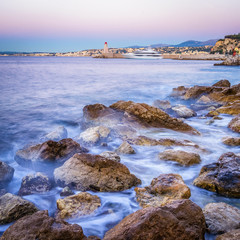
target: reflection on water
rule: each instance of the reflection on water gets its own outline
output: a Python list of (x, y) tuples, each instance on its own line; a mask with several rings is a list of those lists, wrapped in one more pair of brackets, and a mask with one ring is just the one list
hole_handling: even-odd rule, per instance
[[(39, 57), (0, 57), (0, 87), (1, 91), (0, 100), (0, 159), (8, 163), (15, 168), (14, 180), (8, 185), (7, 190), (12, 193), (17, 194), (23, 177), (33, 171), (19, 166), (14, 160), (15, 152), (26, 144), (33, 143), (38, 143), (41, 137), (60, 125), (65, 126), (71, 138), (78, 136), (81, 130), (80, 125), (83, 105), (101, 103), (108, 105), (119, 100), (130, 100), (152, 104), (155, 99), (168, 99), (171, 89), (180, 85), (191, 86), (196, 84), (203, 85), (210, 85), (221, 79), (228, 79), (233, 84), (239, 83), (240, 68), (213, 67), (213, 62), (205, 61), (144, 60), (75, 58)], [(196, 117), (186, 120), (186, 122), (201, 132), (202, 136), (193, 136), (168, 130), (158, 129), (150, 129), (140, 133), (152, 138), (163, 138), (188, 139), (209, 151), (205, 152), (199, 151), (202, 161), (199, 165), (184, 167), (172, 162), (165, 162), (158, 160), (157, 154), (167, 148), (162, 146), (147, 147), (143, 146), (134, 146), (137, 154), (129, 156), (121, 156), (121, 162), (127, 166), (131, 172), (141, 179), (143, 187), (148, 185), (152, 179), (162, 173), (179, 173), (190, 188), (192, 194), (191, 199), (203, 208), (207, 203), (223, 201), (236, 206), (240, 207), (239, 200), (226, 198), (192, 185), (192, 181), (198, 174), (203, 165), (216, 161), (222, 153), (230, 151), (239, 152), (239, 147), (231, 148), (221, 144), (221, 138), (228, 135), (237, 136), (228, 129), (227, 125), (232, 118), (227, 115), (222, 115), (223, 120), (217, 120), (211, 125), (206, 124), (207, 119), (200, 119)], [(97, 194), (101, 199), (102, 205), (94, 215), (78, 219), (69, 220), (69, 222), (81, 224), (86, 235), (96, 235), (102, 237), (106, 231), (116, 224), (127, 215), (140, 208), (135, 199), (134, 188), (120, 193), (90, 193)], [(41, 209), (48, 209), (52, 217), (56, 210), (56, 201), (60, 196), (61, 188), (57, 187), (47, 193), (23, 197), (33, 202)], [(90, 153), (97, 154), (107, 150), (112, 150), (118, 147), (121, 141), (114, 139), (105, 147), (91, 147)], [(182, 149), (194, 151), (192, 147), (175, 147), (175, 149)], [(0, 232), (4, 231), (9, 225), (0, 226)], [(205, 239), (211, 239), (211, 235), (207, 235)], [(169, 100), (174, 104), (174, 99)]]

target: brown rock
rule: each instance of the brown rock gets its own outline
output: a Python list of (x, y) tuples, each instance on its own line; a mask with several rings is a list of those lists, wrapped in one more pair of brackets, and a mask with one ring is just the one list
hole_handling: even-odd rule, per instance
[(218, 162), (203, 166), (198, 177), (194, 181), (194, 185), (220, 194), (229, 197), (233, 197), (240, 198), (240, 157), (230, 152), (224, 154), (219, 158)]
[(125, 141), (125, 142), (122, 143), (116, 150), (117, 153), (120, 154), (135, 154), (135, 151), (129, 143)]
[(144, 188), (135, 188), (136, 196), (137, 200), (139, 203), (141, 207), (159, 207), (167, 204), (170, 203), (175, 200), (182, 199), (186, 199), (190, 197), (191, 195), (190, 189), (185, 184), (181, 176), (177, 174), (162, 174), (158, 177), (153, 179), (150, 185)]
[(236, 230), (232, 230), (228, 232), (223, 234), (216, 237), (216, 240), (239, 240), (240, 238), (240, 229), (234, 229)]
[(81, 147), (78, 143), (69, 138), (57, 142), (50, 140), (38, 145), (28, 147), (28, 148), (17, 151), (15, 158), (16, 161), (21, 165), (25, 167), (29, 167), (38, 168), (44, 166), (45, 166), (46, 169), (46, 163), (50, 163), (54, 164), (58, 163), (62, 163), (67, 159), (74, 155), (76, 153), (86, 152), (86, 149), (82, 148)]
[(222, 140), (223, 143), (230, 146), (240, 146), (240, 137), (224, 137)]
[(4, 162), (0, 161), (0, 188), (4, 186), (4, 184), (8, 183), (12, 180), (14, 173), (14, 168), (13, 168)]
[(43, 240), (85, 240), (86, 238), (83, 233), (81, 226), (74, 224), (72, 225), (64, 221), (58, 219), (58, 220), (48, 216), (48, 210), (44, 211), (39, 211), (29, 216), (26, 216), (20, 219), (11, 226), (5, 231), (0, 239), (3, 240), (36, 240), (34, 239)]
[(219, 87), (230, 87), (231, 85), (231, 84), (228, 80), (224, 79), (225, 80), (221, 80), (212, 85), (212, 86)]
[(10, 193), (8, 193), (0, 197), (0, 224), (4, 224), (9, 223), (15, 221), (20, 218), (26, 215), (32, 214), (38, 210), (33, 203), (30, 202)]
[(105, 234), (104, 240), (124, 240), (128, 239), (135, 240), (156, 240), (160, 239), (169, 240), (191, 240), (195, 239), (202, 240), (204, 239), (205, 227), (205, 220), (201, 208), (194, 203), (189, 200), (179, 200), (174, 202), (163, 207), (156, 208), (152, 207), (141, 209), (134, 213), (127, 216), (117, 225), (112, 229)]
[(175, 161), (181, 164), (182, 165), (189, 166), (195, 164), (200, 163), (201, 160), (199, 154), (187, 152), (179, 150), (175, 150), (169, 149), (170, 150), (166, 150), (158, 155), (159, 157), (159, 159), (164, 160), (171, 161)]
[(91, 195), (91, 194), (85, 192), (81, 192), (81, 193), (71, 196), (66, 197), (63, 199), (58, 199), (57, 201), (57, 205), (58, 211), (57, 216), (63, 219), (71, 218), (75, 218), (86, 215), (92, 214), (97, 208), (101, 206), (101, 202), (99, 197), (95, 195)]
[[(237, 100), (238, 101), (231, 102), (217, 109), (217, 111), (224, 114), (228, 114), (235, 115), (240, 114), (240, 100)], [(239, 98), (240, 99), (240, 95)]]
[(81, 191), (93, 190), (94, 191), (120, 191), (128, 189), (141, 183), (141, 180), (129, 172), (128, 168), (122, 164), (100, 156), (99, 155), (81, 154), (76, 154), (64, 163), (64, 165), (54, 170), (54, 176), (56, 183), (62, 186), (68, 186)]
[(229, 128), (236, 132), (240, 133), (240, 115), (237, 116), (231, 120), (228, 126)]
[(180, 86), (176, 88), (173, 88), (173, 90), (171, 94), (172, 97), (179, 97), (184, 96), (186, 92), (186, 91), (189, 89), (183, 86)]
[(184, 96), (184, 99), (187, 100), (191, 99), (195, 99), (199, 97), (204, 94), (208, 94), (212, 91), (212, 87), (202, 86), (196, 86), (189, 88), (186, 92)]
[(210, 203), (205, 206), (203, 210), (204, 215), (205, 217), (207, 228), (208, 231), (213, 234), (219, 234), (227, 232), (231, 230), (240, 228), (240, 209), (237, 208), (222, 202), (218, 203)]

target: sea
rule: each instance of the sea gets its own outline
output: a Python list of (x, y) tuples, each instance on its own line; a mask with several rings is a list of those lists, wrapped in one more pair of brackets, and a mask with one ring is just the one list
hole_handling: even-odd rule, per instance
[[(162, 59), (158, 60), (118, 59), (98, 59), (87, 57), (18, 57), (10, 56), (0, 58), (0, 160), (6, 162), (15, 169), (13, 180), (5, 187), (9, 193), (17, 194), (20, 187), (22, 178), (35, 171), (20, 166), (15, 162), (14, 157), (17, 150), (21, 149), (25, 146), (40, 143), (43, 136), (60, 126), (64, 126), (68, 132), (68, 137), (76, 139), (82, 131), (81, 120), (83, 115), (82, 110), (85, 105), (99, 103), (107, 106), (119, 100), (128, 100), (152, 105), (155, 100), (169, 100), (172, 105), (179, 104), (178, 100), (170, 97), (173, 88), (178, 86), (211, 85), (222, 79), (227, 79), (234, 85), (240, 82), (240, 67), (212, 66), (217, 61), (193, 61)], [(143, 187), (149, 185), (152, 179), (163, 173), (179, 173), (191, 190), (191, 200), (203, 208), (207, 204), (213, 202), (224, 202), (240, 208), (239, 199), (227, 198), (206, 190), (196, 187), (192, 183), (199, 173), (202, 166), (217, 161), (221, 154), (228, 152), (240, 153), (239, 147), (230, 147), (223, 144), (221, 139), (226, 136), (238, 136), (226, 127), (233, 116), (221, 114), (221, 119), (209, 124), (210, 118), (203, 118), (207, 112), (201, 111), (195, 116), (184, 121), (201, 132), (201, 136), (195, 136), (164, 129), (148, 129), (141, 133), (149, 137), (157, 139), (162, 138), (187, 139), (192, 141), (209, 151), (200, 153), (202, 163), (188, 167), (184, 167), (172, 162), (166, 162), (158, 160), (158, 154), (168, 148), (163, 146), (133, 146), (137, 154), (131, 155), (121, 155), (121, 162), (127, 166), (131, 172), (141, 179)], [(128, 215), (141, 208), (135, 198), (134, 188), (120, 192), (89, 192), (100, 197), (102, 205), (94, 215), (67, 220), (70, 223), (76, 223), (82, 226), (85, 235), (95, 235), (102, 238), (106, 232)], [(55, 187), (50, 191), (45, 193), (28, 195), (23, 198), (32, 202), (40, 209), (49, 211), (50, 216), (54, 216), (57, 209), (56, 200), (60, 198), (61, 187)], [(120, 139), (112, 139), (107, 146), (91, 146), (89, 149), (91, 154), (98, 154), (107, 150), (114, 151), (121, 143)], [(0, 225), (0, 235), (11, 225)], [(215, 239), (214, 235), (206, 234), (206, 239)], [(177, 149), (193, 150), (186, 147), (173, 147)], [(191, 102), (185, 102), (186, 106), (190, 106)]]

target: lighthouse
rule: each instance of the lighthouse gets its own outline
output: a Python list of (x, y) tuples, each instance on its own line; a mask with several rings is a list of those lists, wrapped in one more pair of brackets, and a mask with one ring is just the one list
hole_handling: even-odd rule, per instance
[(108, 53), (108, 46), (107, 42), (105, 42), (104, 47), (103, 53)]

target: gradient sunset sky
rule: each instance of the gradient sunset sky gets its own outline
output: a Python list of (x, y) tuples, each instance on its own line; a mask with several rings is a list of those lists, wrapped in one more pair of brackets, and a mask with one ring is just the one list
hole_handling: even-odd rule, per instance
[(105, 41), (109, 42), (109, 47), (124, 47), (132, 45), (148, 45), (158, 43), (167, 43), (174, 44), (189, 40), (203, 40), (223, 38), (226, 34), (232, 34), (240, 32), (240, 0), (139, 0), (29, 0), (0, 0), (0, 51), (57, 51), (61, 52), (72, 51), (95, 48), (102, 48)]

